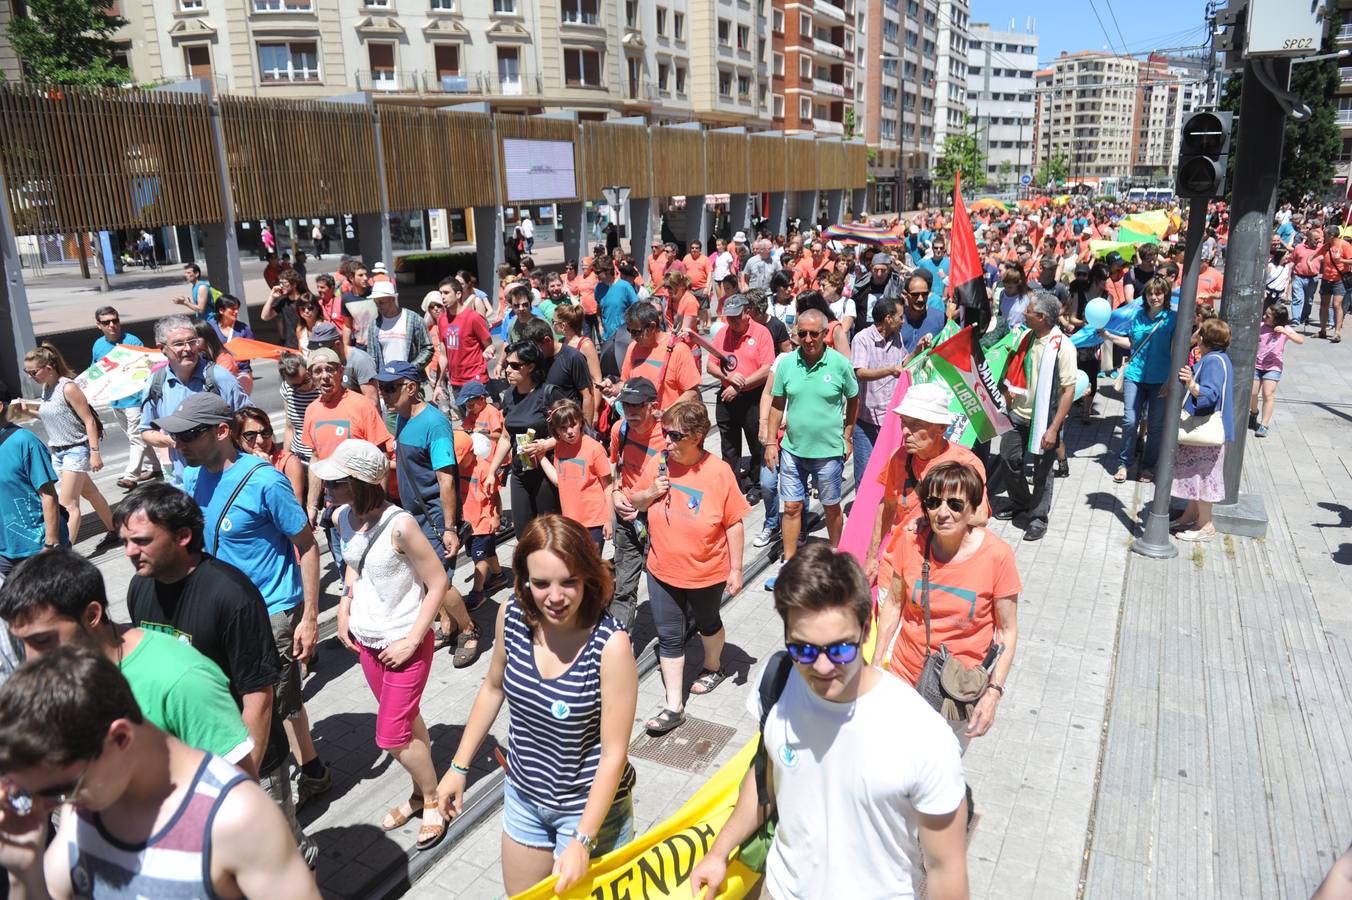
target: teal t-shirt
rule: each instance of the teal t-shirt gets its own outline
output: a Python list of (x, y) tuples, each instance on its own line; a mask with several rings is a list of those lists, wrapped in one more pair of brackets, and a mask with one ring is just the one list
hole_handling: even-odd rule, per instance
[(844, 412), (848, 400), (858, 395), (858, 382), (850, 360), (828, 347), (814, 365), (807, 366), (799, 349), (784, 354), (775, 369), (773, 397), (787, 397), (785, 410), (786, 426), (782, 447), (796, 457), (807, 459), (826, 459), (844, 456)]
[[(58, 481), (48, 448), (32, 432), (7, 422), (0, 429), (0, 499), (0, 556), (16, 561), (35, 555), (42, 551), (45, 541), (45, 527), (39, 488)], [(59, 524), (60, 541), (67, 541), (65, 523), (62, 519)]]
[(233, 763), (242, 759), (251, 751), (253, 744), (223, 673), (217, 665), (189, 644), (162, 633), (143, 630), (141, 639), (135, 648), (121, 660), (120, 667), (143, 714), (158, 727), (192, 747), (218, 755)]
[(1156, 318), (1152, 318), (1142, 309), (1130, 322), (1128, 333), (1132, 347), (1131, 356), (1124, 373), (1124, 378), (1140, 384), (1162, 385), (1168, 381), (1170, 375), (1172, 342), (1176, 313), (1167, 309), (1160, 312)]

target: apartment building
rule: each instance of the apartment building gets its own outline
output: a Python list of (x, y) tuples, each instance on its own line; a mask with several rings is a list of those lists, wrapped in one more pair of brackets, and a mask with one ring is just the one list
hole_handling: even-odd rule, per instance
[[(1337, 92), (1337, 121), (1341, 129), (1342, 145), (1335, 170), (1335, 188), (1340, 189), (1345, 196), (1352, 182), (1352, 64), (1352, 60), (1344, 60), (1339, 67), (1339, 86)], [(1343, 21), (1335, 35), (1335, 50), (1352, 50), (1352, 0), (1339, 0), (1338, 4)]]
[(818, 0), (814, 3), (794, 0), (773, 0), (771, 25), (772, 43), (771, 87), (773, 125), (788, 134), (812, 133), (828, 136), (852, 136), (860, 131), (856, 106), (856, 54), (858, 43), (856, 0)]
[(966, 75), (967, 103), (987, 166), (984, 178), (1005, 188), (1017, 183), (1021, 175), (1033, 172), (1036, 103), (1034, 89), (1036, 80), (1038, 39), (1034, 34), (1009, 30), (996, 30), (986, 23), (972, 23)]
[(687, 0), (689, 26), (691, 30), (693, 101), (699, 119), (713, 125), (745, 125), (763, 129), (769, 127), (771, 118), (770, 31), (771, 12), (769, 0), (740, 0), (736, 4), (720, 0)]
[[(965, 129), (970, 106), (967, 95), (967, 75), (970, 35), (970, 12), (968, 0), (939, 0), (937, 10), (938, 35), (935, 43), (936, 63), (934, 134), (934, 150), (936, 158), (942, 153), (944, 139), (951, 134), (961, 133)], [(927, 49), (922, 43), (922, 53)]]
[(1069, 182), (1096, 185), (1106, 179), (1129, 175), (1139, 128), (1137, 86), (1140, 64), (1137, 59), (1100, 52), (1086, 51), (1071, 54), (1063, 52), (1049, 67), (1035, 74), (1037, 101), (1034, 167), (1040, 166), (1043, 160), (1059, 156), (1067, 162)]
[(934, 157), (940, 0), (866, 0), (858, 0), (866, 17), (863, 42), (856, 51), (856, 81), (863, 90), (863, 135), (871, 151), (869, 211), (912, 210), (928, 199), (929, 175)]
[(1153, 54), (1140, 63), (1139, 70), (1137, 127), (1131, 169), (1132, 177), (1163, 183), (1172, 183), (1177, 164), (1179, 136), (1184, 115), (1194, 109), (1195, 100), (1201, 96), (1201, 87), (1185, 68), (1174, 64), (1164, 56)]

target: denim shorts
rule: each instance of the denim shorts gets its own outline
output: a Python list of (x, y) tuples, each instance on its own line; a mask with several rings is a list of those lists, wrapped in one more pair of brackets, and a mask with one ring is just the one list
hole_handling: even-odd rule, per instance
[(1321, 295), (1337, 296), (1342, 296), (1346, 294), (1346, 288), (1344, 282), (1340, 279), (1331, 280), (1321, 279), (1320, 286), (1320, 291)]
[(90, 472), (91, 453), (89, 445), (85, 443), (72, 446), (65, 449), (52, 452), (54, 468), (58, 471)]
[(1283, 369), (1255, 369), (1255, 380), (1264, 381), (1280, 381)]
[(837, 506), (841, 503), (844, 459), (840, 457), (810, 459), (798, 458), (782, 449), (780, 453), (779, 498), (781, 502), (801, 502), (806, 500), (808, 480), (815, 482), (819, 499), (823, 506)]
[[(520, 793), (509, 775), (504, 784), (503, 829), (508, 838), (521, 845), (537, 849), (551, 849), (555, 857), (560, 856), (572, 840), (582, 814), (560, 812), (541, 806)], [(598, 831), (592, 850), (592, 856), (600, 856), (629, 842), (633, 837), (633, 814), (632, 795), (627, 795), (614, 801)]]

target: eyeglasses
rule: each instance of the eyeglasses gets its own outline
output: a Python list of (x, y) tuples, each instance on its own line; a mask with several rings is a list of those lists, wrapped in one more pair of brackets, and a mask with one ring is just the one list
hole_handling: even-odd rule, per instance
[(121, 318), (117, 317), (114, 317), (109, 319), (103, 319), (97, 321), (100, 326), (109, 326), (119, 324)]
[(187, 443), (195, 440), (217, 426), (210, 424), (202, 424), (186, 431), (172, 433), (171, 436), (177, 444)]
[(931, 496), (923, 499), (922, 502), (923, 508), (928, 511), (933, 511), (937, 509), (942, 505), (946, 505), (950, 510), (956, 513), (962, 513), (966, 508), (967, 504), (965, 499), (957, 497), (948, 497), (944, 498)]
[(168, 344), (168, 348), (172, 350), (196, 349), (198, 343), (198, 339), (194, 338), (195, 339), (175, 341)]
[(860, 647), (860, 641), (841, 641), (825, 646), (804, 642), (786, 642), (786, 650), (795, 663), (806, 665), (813, 665), (821, 654), (825, 653), (828, 659), (837, 666), (851, 663), (857, 658)]
[(517, 361), (506, 361), (505, 366), (509, 369), (516, 371), (524, 367), (524, 363)]
[(927, 299), (930, 291), (922, 290), (920, 291), (907, 291), (906, 295), (914, 299), (921, 299), (923, 298)]
[(683, 440), (688, 436), (687, 433), (677, 430), (671, 430), (663, 428), (663, 435), (670, 441), (675, 442), (679, 442)]
[(269, 429), (258, 429), (254, 430), (241, 431), (240, 435), (243, 440), (250, 441), (257, 440), (260, 436), (271, 439), (274, 435), (273, 431)]
[(8, 804), (11, 810), (22, 817), (29, 814), (33, 811), (35, 796), (55, 805), (63, 805), (72, 802), (79, 793), (93, 760), (89, 760), (74, 782), (56, 785), (31, 793), (10, 783), (8, 794)]
[(797, 334), (801, 337), (808, 337), (815, 338), (820, 337), (824, 334), (824, 330), (817, 330), (805, 329), (799, 328)]

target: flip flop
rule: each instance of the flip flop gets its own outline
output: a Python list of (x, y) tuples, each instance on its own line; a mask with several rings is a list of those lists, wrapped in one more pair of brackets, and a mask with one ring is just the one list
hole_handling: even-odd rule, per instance
[(1120, 484), (1125, 482), (1127, 477), (1127, 470), (1124, 468), (1119, 468), (1113, 477), (1113, 481)]
[(645, 722), (645, 728), (650, 735), (657, 736), (663, 735), (680, 726), (685, 720), (685, 712), (677, 711), (664, 708), (661, 713)]

